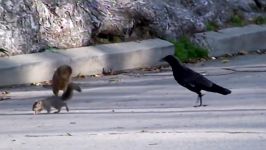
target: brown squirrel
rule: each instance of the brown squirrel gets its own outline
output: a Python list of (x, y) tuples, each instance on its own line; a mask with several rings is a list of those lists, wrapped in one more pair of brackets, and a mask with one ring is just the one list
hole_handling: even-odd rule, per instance
[(69, 109), (66, 103), (66, 101), (72, 98), (73, 94), (73, 90), (75, 90), (79, 92), (81, 92), (81, 90), (80, 86), (74, 83), (69, 83), (66, 90), (65, 91), (62, 96), (62, 97), (55, 96), (51, 96), (42, 100), (35, 101), (32, 107), (32, 109), (34, 112), (34, 114), (40, 113), (41, 111), (45, 109), (48, 112), (46, 113), (50, 113), (51, 109), (51, 107), (53, 107), (58, 110), (54, 113), (58, 113), (60, 112), (62, 107), (66, 107), (66, 110), (69, 111)]
[(68, 85), (71, 81), (69, 80), (71, 80), (72, 68), (70, 66), (66, 65), (62, 65), (61, 67), (60, 65), (54, 73), (52, 80), (52, 89), (55, 96), (58, 96), (59, 90), (63, 90), (64, 92), (65, 93), (67, 89)]

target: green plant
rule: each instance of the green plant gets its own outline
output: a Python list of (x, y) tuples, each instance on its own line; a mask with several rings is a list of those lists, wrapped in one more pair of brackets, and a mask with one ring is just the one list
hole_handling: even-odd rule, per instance
[(215, 31), (219, 29), (219, 26), (214, 22), (207, 22), (206, 26), (208, 31)]
[(0, 48), (0, 52), (6, 54), (8, 57), (9, 55), (8, 51), (2, 48)]
[(262, 24), (266, 24), (266, 17), (262, 16), (259, 16), (254, 19), (255, 24), (262, 25)]
[(111, 37), (110, 41), (113, 43), (118, 43), (123, 41), (121, 37), (119, 36), (115, 36)]
[(172, 41), (175, 47), (175, 55), (183, 62), (187, 62), (192, 59), (203, 58), (207, 58), (208, 56), (208, 50), (205, 49), (200, 47), (197, 45), (191, 42), (188, 37), (184, 36), (183, 36), (177, 41)]
[(245, 21), (243, 17), (241, 15), (235, 14), (231, 17), (230, 22), (233, 26), (244, 26), (245, 25)]
[(50, 47), (50, 46), (46, 48), (45, 47), (44, 51), (55, 52), (59, 49), (55, 47)]

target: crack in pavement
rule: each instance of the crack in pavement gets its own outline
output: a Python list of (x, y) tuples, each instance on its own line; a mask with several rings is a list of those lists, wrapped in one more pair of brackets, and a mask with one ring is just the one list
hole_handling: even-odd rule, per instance
[[(192, 131), (158, 131), (140, 130), (142, 131), (128, 132), (114, 132), (96, 133), (88, 133), (85, 135), (90, 136), (110, 136), (121, 135), (138, 134), (218, 134), (253, 134), (266, 135), (266, 132), (262, 131), (221, 131), (207, 131), (209, 130), (203, 131), (196, 131), (198, 130)], [(64, 134), (66, 135), (62, 134), (57, 134), (53, 135), (51, 134), (43, 135), (45, 134), (37, 135), (25, 135), (25, 137), (30, 138), (35, 138), (52, 137), (63, 137), (76, 136), (80, 136), (79, 134), (73, 135), (69, 133)]]

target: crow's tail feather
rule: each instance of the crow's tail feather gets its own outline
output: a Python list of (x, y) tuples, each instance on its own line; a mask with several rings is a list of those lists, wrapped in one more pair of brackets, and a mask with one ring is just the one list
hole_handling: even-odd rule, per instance
[(213, 85), (210, 91), (213, 92), (219, 93), (225, 95), (227, 95), (231, 93), (231, 90), (227, 89), (216, 84), (213, 84)]

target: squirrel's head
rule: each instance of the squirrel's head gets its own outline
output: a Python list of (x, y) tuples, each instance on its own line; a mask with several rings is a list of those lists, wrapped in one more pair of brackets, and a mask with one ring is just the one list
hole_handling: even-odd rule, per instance
[(59, 73), (60, 77), (64, 78), (65, 79), (69, 79), (70, 75), (71, 77), (72, 72), (72, 68), (70, 66), (66, 65), (63, 65), (57, 68), (57, 72)]
[(39, 101), (34, 102), (32, 108), (32, 109), (34, 112), (34, 114), (36, 114), (40, 112), (44, 109), (43, 105), (43, 101), (39, 100)]

